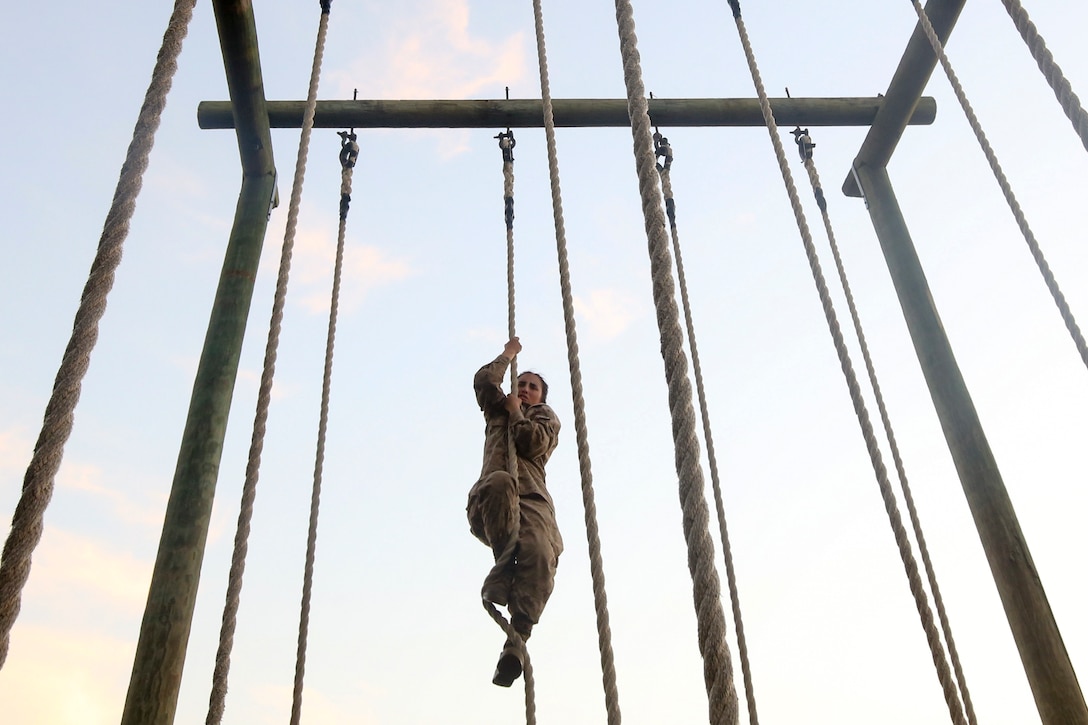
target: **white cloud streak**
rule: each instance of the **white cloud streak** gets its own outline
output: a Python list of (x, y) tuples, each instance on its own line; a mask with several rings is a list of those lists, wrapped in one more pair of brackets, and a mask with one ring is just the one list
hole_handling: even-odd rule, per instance
[(3, 703), (4, 722), (28, 725), (104, 725), (117, 722), (120, 716), (119, 703), (123, 702), (127, 677), (135, 644), (95, 633), (21, 625), (14, 632), (12, 655), (0, 681), (0, 699)]
[(156, 529), (161, 526), (165, 507), (165, 496), (159, 495), (152, 501), (142, 504), (135, 501), (126, 493), (102, 483), (104, 472), (99, 466), (66, 461), (58, 472), (57, 485), (85, 493), (109, 505), (116, 519), (121, 522)]
[(586, 323), (591, 334), (604, 340), (611, 340), (622, 334), (637, 317), (637, 305), (631, 297), (615, 289), (606, 288), (591, 291), (587, 297), (576, 296), (574, 302), (577, 313)]
[(359, 85), (358, 80), (375, 77), (369, 70), (378, 67), (385, 69), (379, 85), (362, 91), (389, 98), (467, 98), (486, 89), (512, 85), (523, 77), (525, 70), (524, 36), (520, 32), (499, 40), (490, 40), (473, 34), (470, 24), (469, 3), (465, 0), (433, 0), (417, 16), (386, 33), (387, 43), (379, 52), (380, 56), (366, 55), (353, 62), (348, 71), (330, 74), (339, 85), (341, 94), (346, 95)]
[(98, 540), (55, 528), (47, 528), (35, 555), (34, 572), (30, 585), (35, 597), (60, 607), (89, 612), (98, 606), (104, 610), (137, 613), (143, 611), (153, 559), (142, 560), (127, 552), (110, 548)]
[[(367, 245), (350, 245), (345, 248), (341, 284), (339, 307), (341, 312), (350, 312), (359, 308), (368, 293), (376, 288), (397, 282), (412, 276), (415, 272), (406, 260), (392, 258), (380, 248)], [(327, 314), (330, 304), (332, 277), (335, 262), (336, 244), (335, 234), (319, 228), (300, 230), (296, 240), (295, 255), (300, 304), (311, 314)]]

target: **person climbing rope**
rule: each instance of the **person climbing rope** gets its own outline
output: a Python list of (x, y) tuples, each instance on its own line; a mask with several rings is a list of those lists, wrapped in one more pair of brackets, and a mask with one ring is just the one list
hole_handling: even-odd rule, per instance
[[(527, 641), (553, 589), (556, 566), (564, 545), (555, 518), (554, 506), (545, 482), (545, 465), (558, 443), (560, 422), (546, 402), (548, 386), (540, 375), (524, 371), (517, 379), (517, 393), (504, 394), (501, 382), (514, 357), (523, 349), (518, 337), (512, 337), (496, 359), (480, 368), (474, 379), (475, 396), (486, 421), (483, 464), (480, 477), (470, 490), (466, 510), (472, 534), (491, 548), (496, 562), (483, 585), (481, 595), (486, 602), (508, 607), (512, 628)], [(495, 685), (509, 687), (522, 673), (524, 658), (521, 643), (507, 639), (492, 679)], [(516, 461), (516, 481), (510, 470), (508, 436), (512, 437)]]

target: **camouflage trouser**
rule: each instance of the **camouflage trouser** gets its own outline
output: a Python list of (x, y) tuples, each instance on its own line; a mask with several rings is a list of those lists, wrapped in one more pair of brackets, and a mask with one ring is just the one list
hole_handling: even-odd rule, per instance
[(467, 513), (472, 533), (481, 541), (491, 547), (497, 560), (512, 535), (514, 517), (518, 515), (520, 524), (517, 546), (512, 567), (508, 603), (512, 624), (524, 636), (528, 636), (533, 625), (537, 623), (553, 588), (558, 558), (563, 548), (552, 505), (539, 496), (519, 496), (517, 483), (507, 472), (499, 471), (488, 474), (473, 486), (468, 497)]

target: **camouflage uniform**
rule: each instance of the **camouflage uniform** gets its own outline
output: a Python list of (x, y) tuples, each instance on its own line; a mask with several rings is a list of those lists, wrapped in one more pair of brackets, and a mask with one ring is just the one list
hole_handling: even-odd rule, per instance
[[(510, 416), (504, 406), (506, 395), (500, 386), (511, 359), (501, 355), (477, 372), (474, 381), (476, 396), (486, 422), (483, 463), (480, 477), (469, 492), (467, 512), (472, 533), (491, 548), (498, 559), (510, 538), (514, 516), (519, 516), (520, 524), (517, 547), (512, 568), (507, 574), (509, 583), (508, 605), (513, 625), (526, 638), (538, 620), (553, 588), (555, 571), (563, 543), (556, 523), (553, 502), (546, 488), (544, 467), (557, 444), (560, 424), (553, 410), (544, 403), (531, 406), (522, 405), (521, 412)], [(512, 428), (517, 455), (518, 482), (514, 482), (508, 471), (508, 424)]]

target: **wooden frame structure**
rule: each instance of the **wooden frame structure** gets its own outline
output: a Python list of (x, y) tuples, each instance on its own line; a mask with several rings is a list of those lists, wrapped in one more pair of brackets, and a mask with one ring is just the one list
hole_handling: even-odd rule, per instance
[[(202, 128), (234, 128), (237, 134), (243, 178), (234, 224), (195, 382), (137, 649), (122, 722), (129, 725), (173, 723), (229, 409), (260, 251), (277, 190), (270, 127), (300, 127), (302, 102), (268, 102), (265, 97), (251, 0), (213, 0), (231, 102), (202, 102), (198, 116)], [(915, 30), (886, 93), (880, 99), (774, 99), (773, 106), (780, 122), (802, 125), (870, 125), (870, 129), (842, 189), (847, 195), (864, 197), (888, 265), (914, 344), (998, 589), (1044, 725), (1088, 725), (1088, 709), (972, 401), (940, 321), (910, 235), (895, 198), (886, 167), (908, 123), (932, 123), (935, 104), (920, 97), (938, 61), (920, 26)], [(541, 101), (329, 101), (318, 103), (316, 127), (541, 127)], [(649, 108), (654, 121), (668, 125), (764, 125), (756, 101), (745, 99), (653, 99)], [(626, 101), (580, 99), (554, 102), (557, 126), (628, 126)], [(966, 0), (929, 0), (925, 9), (942, 40), (949, 36)]]

